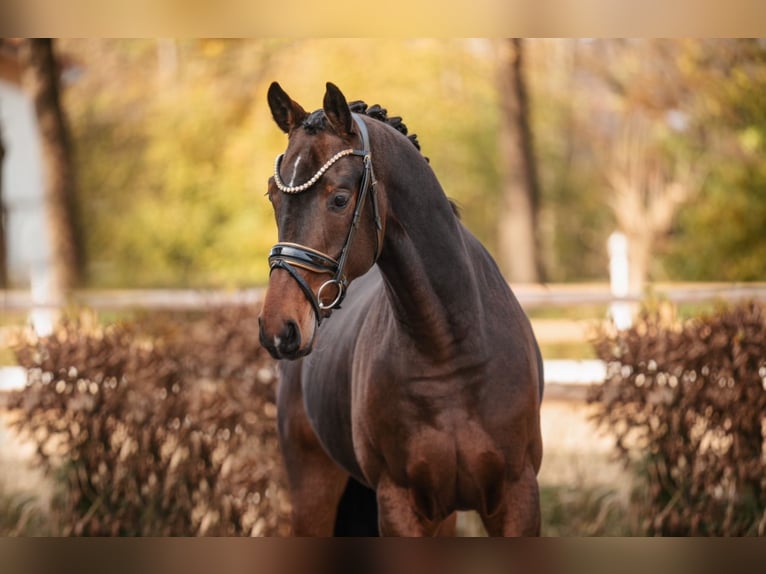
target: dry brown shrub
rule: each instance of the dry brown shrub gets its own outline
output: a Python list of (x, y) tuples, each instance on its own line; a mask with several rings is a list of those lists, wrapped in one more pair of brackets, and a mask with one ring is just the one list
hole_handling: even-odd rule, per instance
[(676, 535), (763, 535), (766, 531), (766, 460), (764, 456), (764, 417), (766, 413), (766, 313), (761, 305), (750, 303), (721, 309), (714, 314), (680, 322), (659, 311), (647, 313), (630, 330), (602, 332), (595, 344), (598, 356), (608, 364), (605, 384), (591, 388), (589, 400), (597, 405), (596, 421), (614, 435), (620, 457), (628, 464), (638, 463), (648, 483), (642, 510), (647, 534)]
[(289, 510), (276, 434), (275, 377), (273, 362), (258, 343), (257, 308), (224, 308), (193, 315), (156, 314), (104, 326), (90, 313), (64, 323), (52, 336), (39, 338), (26, 334), (14, 346), (19, 364), (28, 369), (30, 385), (10, 398), (9, 408), (16, 409), (16, 428), (36, 443), (39, 460), (62, 488), (53, 509), (60, 535), (287, 535)]

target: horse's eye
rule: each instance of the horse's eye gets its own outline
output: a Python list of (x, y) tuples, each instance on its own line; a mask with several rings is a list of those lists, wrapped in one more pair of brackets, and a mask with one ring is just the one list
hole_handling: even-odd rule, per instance
[(332, 197), (331, 201), (331, 205), (336, 208), (343, 208), (348, 204), (349, 200), (349, 195), (345, 194), (337, 194)]

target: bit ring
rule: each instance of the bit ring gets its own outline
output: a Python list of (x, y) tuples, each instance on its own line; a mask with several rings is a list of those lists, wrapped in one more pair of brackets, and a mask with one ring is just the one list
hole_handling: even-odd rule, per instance
[[(321, 285), (317, 291), (316, 296), (320, 310), (326, 310), (333, 309), (341, 300), (343, 293), (343, 283), (337, 279), (330, 279)], [(337, 287), (337, 294), (330, 304), (324, 304), (321, 298), (323, 291), (327, 286), (335, 283)]]

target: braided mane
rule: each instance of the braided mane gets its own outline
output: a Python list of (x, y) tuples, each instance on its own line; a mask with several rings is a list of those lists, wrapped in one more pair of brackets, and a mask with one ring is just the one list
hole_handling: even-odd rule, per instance
[[(359, 100), (349, 103), (349, 107), (352, 112), (366, 115), (374, 119), (384, 122), (406, 136), (419, 152), (421, 148), (416, 134), (408, 135), (408, 129), (399, 116), (389, 117), (386, 109), (377, 104), (370, 107), (363, 101)], [(460, 210), (457, 204), (451, 199), (448, 200), (455, 216), (460, 220)], [(423, 156), (426, 161), (430, 163), (428, 157)]]
[[(408, 129), (399, 116), (389, 117), (386, 109), (377, 104), (369, 106), (363, 101), (357, 100), (349, 103), (349, 108), (351, 112), (364, 115), (384, 123), (392, 127), (407, 137), (417, 150), (422, 151), (416, 134), (408, 134)], [(313, 112), (307, 116), (302, 125), (305, 130), (311, 134), (315, 134), (326, 128), (326, 117), (323, 110), (320, 109)], [(450, 198), (449, 202), (456, 217), (460, 220), (460, 210), (456, 203)], [(428, 157), (423, 156), (426, 161), (429, 162)]]
[[(349, 103), (349, 109), (354, 113), (361, 114), (382, 122), (392, 127), (407, 137), (412, 144), (420, 151), (421, 147), (416, 134), (408, 134), (408, 128), (403, 122), (401, 117), (397, 116), (389, 117), (386, 109), (377, 104), (369, 106), (363, 101), (357, 100)], [(324, 112), (320, 109), (308, 115), (301, 126), (308, 132), (313, 134), (326, 129), (326, 118)]]

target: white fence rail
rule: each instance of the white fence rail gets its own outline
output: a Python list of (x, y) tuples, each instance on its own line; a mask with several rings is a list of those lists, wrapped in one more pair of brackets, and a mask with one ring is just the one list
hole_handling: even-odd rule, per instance
[[(136, 308), (177, 310), (205, 308), (224, 305), (246, 304), (257, 302), (263, 294), (263, 287), (241, 290), (150, 289), (144, 290), (84, 290), (75, 292), (69, 303), (101, 310), (115, 310)], [(614, 297), (608, 283), (590, 283), (586, 284), (513, 285), (513, 289), (521, 303), (526, 309), (588, 305), (604, 305), (619, 302), (638, 302), (644, 298), (637, 296)], [(684, 303), (723, 300), (731, 302), (751, 299), (766, 301), (766, 283), (658, 283), (650, 286), (649, 293), (675, 303)], [(57, 307), (52, 302), (36, 300), (29, 291), (17, 290), (0, 290), (0, 311), (26, 311), (38, 308)]]

